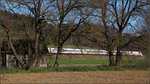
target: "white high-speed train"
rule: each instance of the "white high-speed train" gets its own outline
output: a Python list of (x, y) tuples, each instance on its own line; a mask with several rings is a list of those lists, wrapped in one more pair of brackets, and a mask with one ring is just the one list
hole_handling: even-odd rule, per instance
[[(105, 50), (100, 50), (86, 49), (77, 49), (67, 48), (63, 48), (61, 53), (64, 54), (89, 54), (93, 55), (91, 54), (96, 55), (108, 55), (107, 51)], [(121, 51), (122, 53), (122, 55), (127, 55), (127, 56), (131, 55), (138, 56), (143, 56), (143, 54), (141, 52), (137, 51)], [(48, 48), (48, 52), (51, 53), (55, 53), (53, 54), (57, 53), (57, 48)], [(116, 51), (115, 52), (114, 50), (113, 55), (116, 55)]]

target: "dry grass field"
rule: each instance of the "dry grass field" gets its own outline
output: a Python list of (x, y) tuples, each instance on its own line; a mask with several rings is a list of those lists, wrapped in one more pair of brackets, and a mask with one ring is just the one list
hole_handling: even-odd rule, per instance
[(135, 84), (140, 83), (149, 84), (149, 71), (91, 71), (87, 72), (57, 72), (41, 73), (25, 73), (9, 74), (1, 74), (1, 82), (2, 84), (9, 83), (15, 83), (13, 84), (20, 83), (41, 83), (39, 84), (47, 83), (62, 83), (72, 83), (76, 84), (81, 83), (87, 84), (88, 83), (107, 83), (126, 83), (133, 83)]

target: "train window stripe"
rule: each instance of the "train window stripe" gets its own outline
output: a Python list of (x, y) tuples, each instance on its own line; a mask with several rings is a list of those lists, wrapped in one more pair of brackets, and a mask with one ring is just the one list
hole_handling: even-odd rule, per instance
[[(68, 53), (81, 54), (107, 54), (107, 51), (105, 50), (97, 50), (83, 49), (73, 49), (67, 48), (63, 48), (62, 51), (62, 53)], [(122, 51), (122, 54), (125, 55), (132, 55), (139, 56), (143, 56), (143, 54), (141, 52), (137, 51)], [(51, 53), (57, 53), (57, 48), (48, 48), (48, 52)], [(116, 51), (114, 51), (113, 54), (116, 55)]]

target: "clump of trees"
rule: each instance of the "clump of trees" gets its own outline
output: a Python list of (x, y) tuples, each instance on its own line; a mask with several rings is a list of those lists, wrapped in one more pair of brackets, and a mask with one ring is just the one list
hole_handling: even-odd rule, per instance
[[(62, 49), (64, 45), (68, 40), (72, 39), (76, 42), (72, 45), (76, 45), (78, 46), (83, 44), (79, 42), (82, 38), (86, 39), (85, 44), (97, 47), (100, 49), (104, 49), (108, 51), (109, 61), (109, 66), (116, 66), (120, 65), (122, 55), (121, 51), (129, 49), (133, 49), (132, 45), (136, 43), (136, 47), (143, 46), (146, 42), (148, 45), (148, 38), (149, 32), (148, 26), (142, 26), (138, 27), (134, 24), (138, 19), (134, 17), (142, 18), (146, 22), (143, 24), (149, 25), (149, 18), (148, 20), (149, 15), (144, 11), (148, 11), (149, 2), (144, 0), (145, 1), (139, 0), (100, 0), (102, 1), (96, 0), (87, 0), (89, 1), (81, 0), (24, 0), (2, 0), (0, 3), (0, 21), (1, 33), (3, 30), (3, 38), (6, 39), (14, 55), (20, 64), (20, 68), (26, 69), (27, 70), (32, 68), (36, 68), (39, 66), (39, 62), (47, 50), (47, 45), (54, 44), (57, 48), (58, 51), (56, 57), (55, 62), (52, 69), (59, 67), (59, 57), (61, 54)], [(117, 53), (115, 59), (114, 58), (113, 53), (115, 50)], [(28, 56), (30, 60), (23, 61)], [(25, 52), (18, 52), (18, 49), (23, 51)], [(147, 17), (142, 17), (145, 13)], [(143, 47), (148, 50), (147, 46)], [(142, 43), (141, 40), (145, 40)], [(18, 45), (16, 42), (19, 42)], [(14, 39), (16, 39), (15, 43)], [(14, 45), (20, 46), (18, 47)]]
[[(118, 1), (119, 0), (110, 1), (112, 0), (102, 0), (101, 2), (98, 0), (93, 0), (92, 6), (96, 11), (96, 13), (92, 15), (95, 17), (97, 17), (102, 20), (101, 21), (100, 24), (102, 25), (101, 28), (99, 28), (100, 31), (94, 29), (93, 33), (96, 32), (100, 32), (96, 34), (98, 34), (100, 33), (104, 40), (99, 40), (100, 36), (95, 38), (96, 39), (99, 44), (100, 42), (100, 46), (101, 48), (102, 44), (106, 46), (102, 46), (108, 51), (109, 56), (110, 66), (117, 65), (115, 66), (120, 65), (120, 63), (122, 55), (121, 51), (123, 51), (129, 44), (142, 38), (146, 36), (141, 33), (140, 33), (136, 26), (133, 25), (133, 22), (136, 21), (135, 17), (141, 17), (137, 14), (139, 13), (143, 13), (144, 9), (144, 7), (148, 5), (147, 1), (135, 0), (136, 1), (130, 0), (125, 0), (127, 1), (122, 0)], [(112, 56), (113, 55), (112, 52), (115, 51), (116, 49), (116, 60), (115, 62)], [(128, 32), (124, 32), (129, 29), (133, 31)], [(139, 34), (141, 35), (138, 35)]]

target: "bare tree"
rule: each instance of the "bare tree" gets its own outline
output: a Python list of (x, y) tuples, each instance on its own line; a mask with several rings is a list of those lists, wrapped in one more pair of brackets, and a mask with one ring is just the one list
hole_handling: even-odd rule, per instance
[[(17, 16), (16, 12), (17, 13), (14, 9), (14, 8), (20, 10), (22, 8), (26, 8), (24, 9), (28, 11), (25, 11), (26, 14), (30, 14), (28, 15), (30, 16), (28, 21), (29, 21), (31, 25), (32, 23), (32, 27), (34, 30), (34, 35), (32, 37), (34, 44), (33, 44), (29, 41), (31, 38), (31, 37), (30, 33), (26, 31), (26, 25), (27, 27), (26, 21), (22, 18), (18, 18), (23, 22), (22, 27), (24, 27), (28, 41), (27, 40), (28, 44), (28, 53), (25, 53), (28, 55), (29, 59), (27, 63), (27, 64), (22, 61), (19, 56), (12, 42), (11, 36), (10, 35), (8, 31), (8, 35), (7, 33), (9, 41), (9, 42), (11, 46), (11, 48), (15, 56), (19, 62), (22, 66), (22, 68), (26, 69), (27, 70), (31, 68), (35, 68), (39, 66), (39, 61), (42, 57), (43, 51), (45, 49), (45, 45), (47, 44), (43, 44), (44, 42), (42, 36), (42, 30), (44, 27), (46, 22), (45, 21), (46, 15), (48, 11), (47, 11), (51, 5), (52, 2), (49, 0), (31, 0), (33, 1), (25, 0), (18, 0), (8, 1), (6, 0), (7, 5), (11, 11), (15, 14), (16, 14), (16, 18)], [(3, 24), (2, 25), (3, 27), (8, 28), (10, 28)]]
[(128, 28), (128, 26), (132, 26), (132, 24), (130, 20), (131, 20), (133, 15), (136, 15), (136, 13), (141, 12), (143, 8), (147, 3), (145, 1), (137, 0), (125, 0), (127, 1), (122, 0), (122, 1), (115, 0), (111, 2), (110, 3), (110, 7), (111, 5), (110, 11), (113, 16), (112, 21), (113, 19), (114, 25), (113, 23), (114, 28), (116, 28), (118, 36), (117, 34), (117, 49), (116, 60), (116, 64), (114, 65), (120, 65), (121, 56), (122, 54), (121, 55), (122, 46), (121, 48), (122, 44), (121, 41), (122, 43), (122, 41), (124, 30)]
[[(125, 30), (133, 28), (132, 29), (135, 31), (132, 31), (132, 35), (137, 29), (135, 27), (134, 25), (133, 27), (132, 20), (136, 21), (132, 18), (139, 15), (137, 14), (143, 12), (144, 6), (148, 5), (146, 1), (136, 0), (125, 0), (127, 1), (121, 0), (113, 0), (115, 1), (105, 0), (100, 1), (98, 0), (93, 0), (92, 3), (92, 9), (93, 7), (96, 11), (96, 13), (94, 12), (93, 16), (99, 17), (100, 21), (102, 22), (103, 27), (101, 27), (101, 30), (103, 31), (99, 32), (104, 38), (105, 36), (105, 40), (99, 40), (99, 37), (97, 38), (98, 40), (97, 40), (100, 46), (102, 47), (102, 45), (104, 44), (108, 46), (103, 46), (103, 47), (108, 48), (105, 50), (107, 50), (109, 55), (110, 65), (114, 65), (112, 55), (113, 55), (112, 53), (116, 48), (117, 52), (116, 57), (116, 61), (115, 65), (120, 65), (120, 62), (122, 54), (121, 51), (131, 43), (143, 37), (144, 36), (139, 36), (131, 38), (127, 40), (124, 40), (125, 34)], [(95, 35), (97, 31), (98, 32), (98, 30), (95, 30)], [(131, 32), (127, 32), (130, 34), (131, 34)], [(137, 34), (136, 32), (135, 34)]]
[[(79, 28), (80, 24), (84, 22), (87, 19), (91, 12), (91, 10), (88, 11), (86, 15), (82, 15), (85, 13), (82, 12), (82, 8), (86, 5), (85, 2), (83, 2), (79, 0), (58, 0), (56, 1), (56, 5), (58, 12), (58, 23), (57, 30), (58, 28), (57, 36), (58, 34), (57, 38), (58, 36), (57, 41), (57, 53), (54, 65), (53, 66), (54, 69), (59, 66), (59, 56), (61, 53), (63, 45), (69, 38), (72, 34), (74, 32)], [(71, 24), (68, 28), (63, 28), (63, 26), (65, 22), (70, 23), (68, 24), (72, 23)], [(72, 15), (70, 18), (69, 15), (72, 14)], [(70, 19), (72, 20), (69, 20)]]
[[(114, 30), (112, 29), (114, 29), (112, 25), (114, 23), (108, 18), (112, 17), (112, 16), (109, 11), (109, 6), (110, 0), (104, 0), (100, 1), (99, 0), (95, 0), (91, 1), (92, 4), (91, 5), (94, 10), (95, 8), (95, 12), (93, 13), (93, 17), (98, 17), (100, 20), (99, 24), (102, 26), (97, 27), (93, 26), (95, 27), (92, 27), (92, 30), (94, 35), (97, 42), (97, 45), (99, 45), (99, 47), (108, 51), (109, 59), (109, 63), (110, 61), (109, 65), (112, 66), (114, 65), (113, 53), (115, 46), (116, 41), (115, 40), (116, 38), (115, 37), (116, 33), (115, 35), (116, 31)], [(97, 28), (99, 29), (96, 29)], [(103, 39), (100, 39), (101, 38)]]

